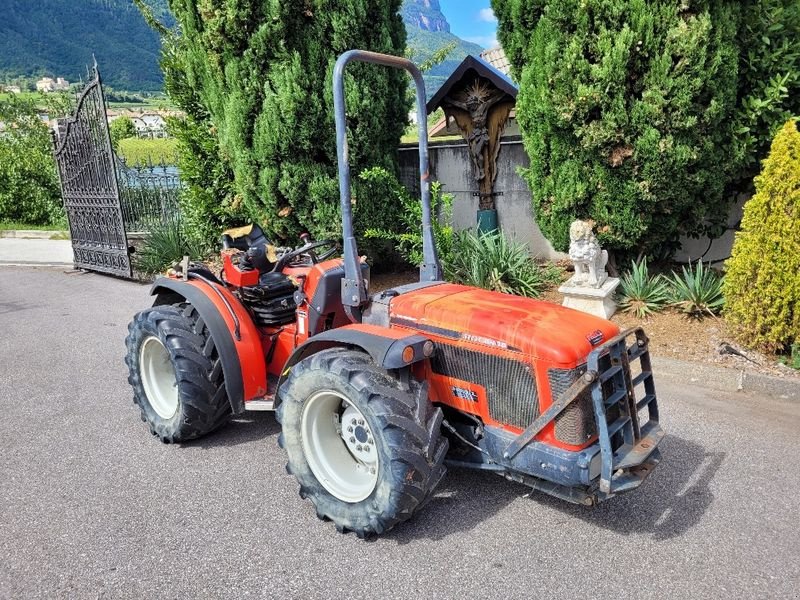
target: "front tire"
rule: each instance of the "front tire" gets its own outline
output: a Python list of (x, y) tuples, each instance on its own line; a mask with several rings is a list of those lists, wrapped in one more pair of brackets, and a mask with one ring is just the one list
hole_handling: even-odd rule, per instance
[(340, 348), (322, 351), (296, 364), (280, 390), (281, 401), (276, 414), (283, 427), (278, 443), (288, 454), (287, 471), (298, 479), (301, 497), (310, 499), (315, 506), (318, 518), (331, 520), (340, 532), (353, 531), (360, 537), (383, 533), (409, 518), (428, 501), (445, 473), (444, 460), (448, 445), (440, 430), (443, 412), (431, 405), (427, 395), (427, 385), (411, 380), (409, 388), (377, 366), (364, 353)]
[(134, 391), (134, 403), (139, 406), (142, 420), (148, 423), (151, 433), (165, 443), (183, 442), (207, 434), (225, 423), (232, 412), (226, 392), (222, 367), (215, 344), (205, 323), (191, 304), (182, 303), (173, 305), (160, 305), (139, 312), (128, 326), (129, 334), (126, 339), (127, 352), (125, 361), (129, 369), (128, 380)]

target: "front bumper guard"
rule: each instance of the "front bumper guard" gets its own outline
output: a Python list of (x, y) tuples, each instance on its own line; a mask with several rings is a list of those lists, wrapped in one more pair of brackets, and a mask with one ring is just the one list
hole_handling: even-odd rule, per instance
[[(595, 349), (588, 356), (586, 373), (576, 381), (543, 413), (527, 428), (507, 445), (503, 452), (503, 459), (513, 467), (514, 458), (530, 445), (538, 434), (573, 402), (590, 390), (598, 433), (598, 443), (589, 449), (588, 455), (600, 454), (599, 485), (590, 496), (600, 500), (637, 488), (662, 459), (658, 447), (665, 434), (658, 424), (659, 415), (646, 334), (641, 328), (632, 328), (621, 333)], [(555, 484), (520, 474), (511, 478), (546, 491)], [(636, 376), (632, 376), (631, 364), (639, 360), (640, 369)], [(647, 409), (647, 421), (640, 422), (639, 413)], [(641, 386), (644, 393), (637, 399), (636, 390)], [(573, 502), (574, 490), (568, 493)]]

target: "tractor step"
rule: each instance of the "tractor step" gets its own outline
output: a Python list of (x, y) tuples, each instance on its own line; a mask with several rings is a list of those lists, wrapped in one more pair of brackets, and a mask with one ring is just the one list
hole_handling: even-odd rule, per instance
[(259, 399), (253, 400), (246, 402), (244, 406), (246, 411), (271, 411), (275, 410), (274, 405), (274, 399), (266, 399), (266, 396), (265, 399)]
[(656, 449), (665, 434), (659, 425), (653, 422), (648, 422), (641, 429), (642, 438), (633, 446), (625, 445), (619, 448), (614, 456), (613, 469), (626, 469), (644, 463)]
[(264, 397), (255, 399), (245, 402), (244, 407), (246, 411), (275, 411), (275, 402), (277, 390), (278, 379), (279, 378), (273, 375), (268, 375), (267, 388), (267, 393)]

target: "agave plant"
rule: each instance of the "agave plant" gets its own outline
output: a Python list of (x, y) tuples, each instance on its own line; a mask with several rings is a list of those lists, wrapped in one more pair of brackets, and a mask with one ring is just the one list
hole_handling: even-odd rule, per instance
[(180, 260), (184, 255), (188, 255), (191, 259), (200, 260), (207, 257), (210, 252), (209, 245), (188, 237), (178, 220), (170, 220), (152, 228), (141, 248), (137, 250), (133, 257), (133, 264), (137, 271), (147, 275), (151, 275), (163, 272), (174, 263)]
[(691, 317), (700, 318), (706, 315), (716, 316), (722, 309), (724, 305), (723, 287), (723, 277), (715, 271), (698, 260), (695, 266), (682, 267), (682, 274), (673, 273), (670, 281), (673, 295), (672, 304)]
[(454, 234), (453, 247), (449, 261), (445, 262), (444, 266), (448, 279), (455, 282), (500, 292), (530, 297), (538, 297), (547, 286), (558, 281), (559, 273), (555, 267), (539, 265), (532, 260), (525, 245), (508, 240), (505, 236), (498, 232), (483, 234), (466, 231)]
[(671, 296), (669, 284), (666, 278), (662, 274), (650, 275), (646, 257), (640, 262), (632, 261), (631, 270), (623, 275), (621, 279), (619, 297), (618, 302), (623, 311), (632, 313), (638, 318), (645, 318), (653, 313), (661, 310), (669, 303)]

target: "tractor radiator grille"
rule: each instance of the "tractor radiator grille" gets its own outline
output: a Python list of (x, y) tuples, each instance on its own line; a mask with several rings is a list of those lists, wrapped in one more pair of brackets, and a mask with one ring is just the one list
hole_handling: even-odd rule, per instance
[[(556, 438), (563, 443), (574, 445), (584, 445), (588, 440), (597, 435), (597, 430), (591, 395), (591, 388), (587, 388), (587, 390), (559, 415), (555, 419), (555, 428)], [(582, 365), (574, 369), (558, 369), (552, 368), (547, 371), (552, 395), (552, 401), (555, 402), (570, 386), (574, 382), (586, 372), (586, 366)]]
[(522, 362), (440, 343), (431, 363), (434, 373), (477, 384), (485, 388), (491, 417), (498, 422), (524, 429), (539, 415), (538, 394), (534, 375), (530, 366)]

